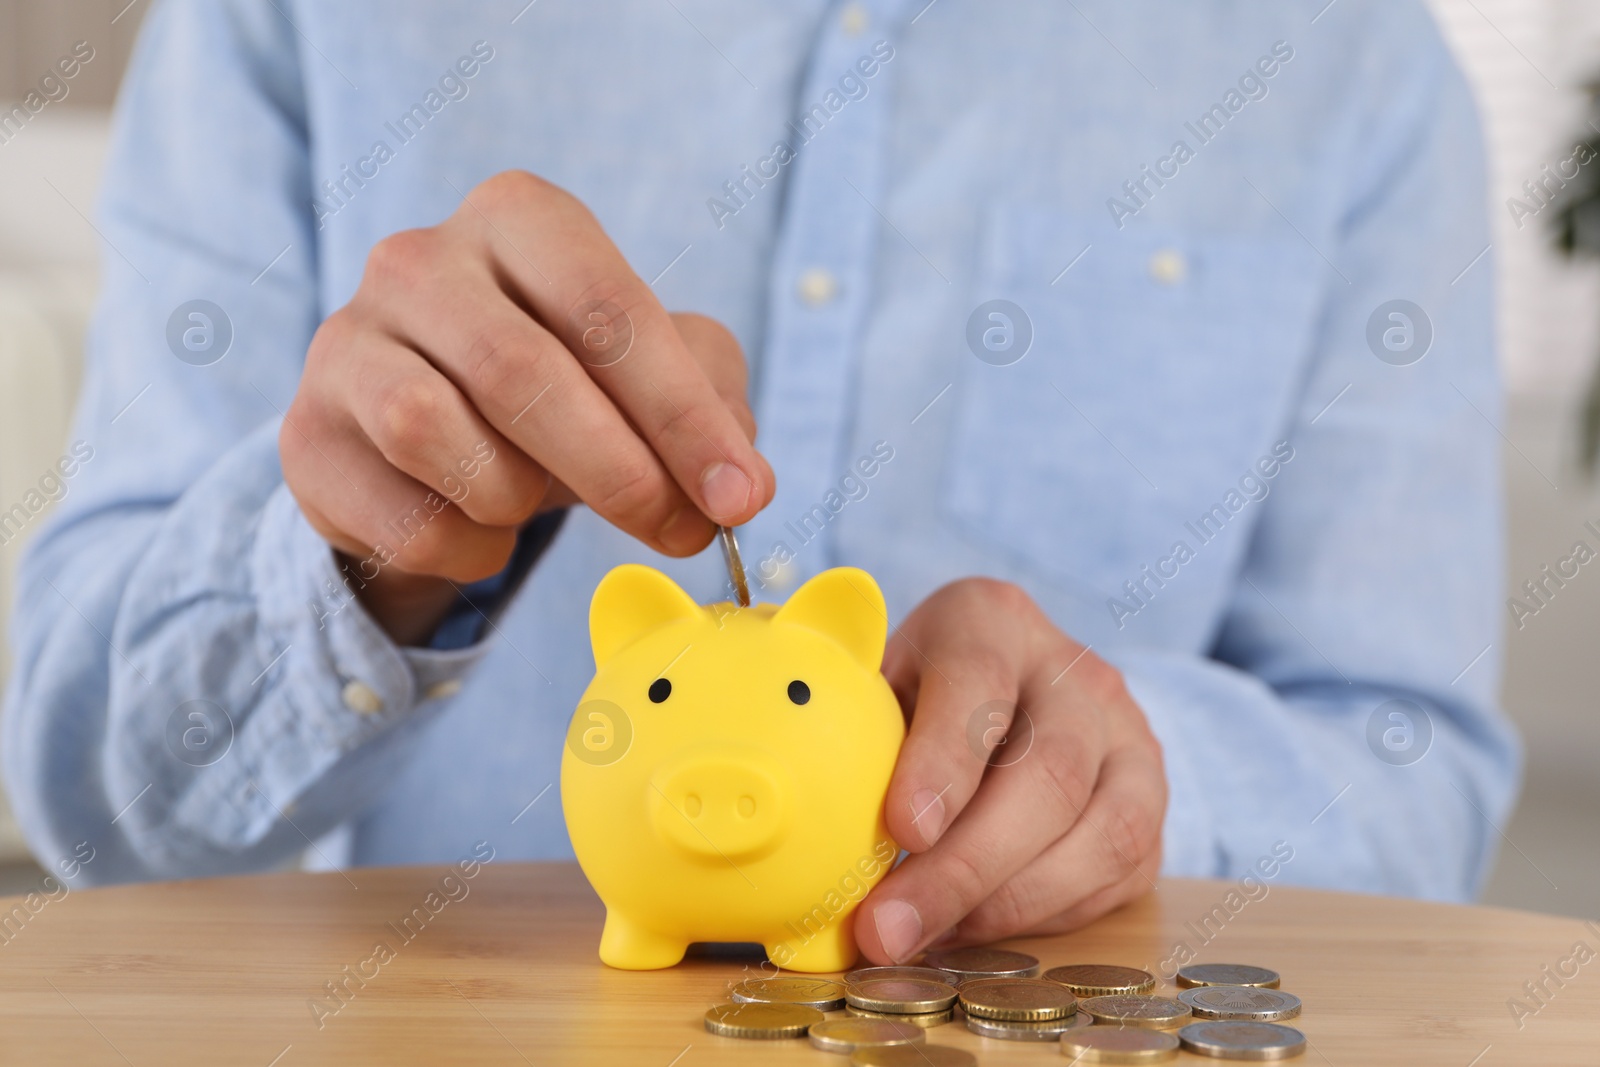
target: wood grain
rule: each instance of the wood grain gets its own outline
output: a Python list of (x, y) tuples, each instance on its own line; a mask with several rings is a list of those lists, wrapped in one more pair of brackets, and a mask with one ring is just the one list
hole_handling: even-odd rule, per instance
[[(240, 1064), (282, 1067), (323, 1063), (624, 1064), (659, 1067), (761, 1062), (841, 1066), (845, 1061), (798, 1042), (752, 1043), (707, 1034), (700, 1018), (756, 960), (700, 957), (665, 972), (610, 971), (595, 957), (603, 909), (572, 865), (490, 863), (469, 879), (447, 866), (253, 877), (75, 891), (7, 922), (15, 898), (0, 902), (0, 1064)], [(1187, 941), (1204, 961), (1253, 963), (1275, 968), (1306, 1005), (1299, 1025), (1312, 1044), (1302, 1063), (1346, 1067), (1394, 1063), (1486, 1067), (1497, 1064), (1600, 1063), (1600, 958), (1581, 966), (1519, 1030), (1506, 1002), (1537, 980), (1582, 941), (1600, 951), (1600, 926), (1531, 914), (1275, 887), (1210, 927), (1211, 944), (1202, 946), (1193, 925), (1227, 897), (1229, 883), (1168, 880), (1143, 900), (1073, 935), (1006, 942), (1052, 965), (1071, 962), (1125, 963), (1170, 972), (1174, 945)], [(975, 1050), (984, 1063), (1060, 1063), (1055, 1048), (979, 1039), (957, 1023), (932, 1030), (930, 1039)], [(343, 980), (349, 993), (331, 999), (325, 983)]]

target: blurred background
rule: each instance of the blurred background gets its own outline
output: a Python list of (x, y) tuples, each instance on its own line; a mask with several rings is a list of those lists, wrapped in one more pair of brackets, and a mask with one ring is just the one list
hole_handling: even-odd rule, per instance
[[(1595, 0), (1430, 0), (1437, 17), (1475, 88), (1490, 145), (1493, 252), (1499, 271), (1499, 331), (1510, 402), (1502, 425), (1509, 510), (1508, 585), (1514, 590), (1571, 550), (1586, 520), (1600, 522), (1600, 477), (1584, 474), (1577, 463), (1581, 400), (1600, 363), (1600, 263), (1564, 258), (1551, 243), (1547, 210), (1517, 226), (1506, 201), (1570, 155), (1578, 138), (1600, 140), (1600, 114), (1591, 111), (1587, 86), (1600, 76), (1600, 3)], [(95, 55), (68, 84), (68, 93), (22, 124), (0, 120), (0, 509), (20, 500), (64, 450), (100, 247), (92, 218), (111, 105), (147, 0), (0, 0), (0, 116), (5, 115), (78, 40), (91, 43)], [(1527, 784), (1484, 899), (1489, 903), (1576, 916), (1600, 917), (1600, 580), (1585, 569), (1520, 629), (1508, 624), (1497, 650), (1507, 661), (1504, 703), (1523, 731), (1528, 751)], [(39, 876), (0, 800), (0, 892), (33, 888)], [(10, 608), (12, 568), (35, 518), (22, 536), (0, 546), (0, 607)], [(1308, 19), (1324, 5), (1316, 0), (1307, 5)], [(0, 680), (8, 666), (0, 646)]]

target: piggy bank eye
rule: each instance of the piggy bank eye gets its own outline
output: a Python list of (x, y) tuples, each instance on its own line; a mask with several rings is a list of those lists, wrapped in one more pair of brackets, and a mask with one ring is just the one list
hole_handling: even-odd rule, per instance
[(811, 694), (809, 687), (804, 681), (796, 680), (789, 684), (787, 691), (790, 700), (797, 705), (804, 705), (809, 701)]
[(649, 699), (653, 702), (658, 704), (666, 701), (671, 693), (672, 687), (670, 681), (664, 678), (658, 678), (651, 685), (648, 690)]

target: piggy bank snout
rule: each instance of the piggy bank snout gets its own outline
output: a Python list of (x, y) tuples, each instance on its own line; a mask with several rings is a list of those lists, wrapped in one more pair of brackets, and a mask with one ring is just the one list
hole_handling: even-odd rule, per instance
[(664, 769), (652, 779), (650, 801), (652, 821), (659, 836), (667, 843), (694, 856), (720, 861), (748, 858), (773, 848), (782, 838), (786, 825), (790, 794), (785, 772), (776, 762), (754, 753), (705, 753)]

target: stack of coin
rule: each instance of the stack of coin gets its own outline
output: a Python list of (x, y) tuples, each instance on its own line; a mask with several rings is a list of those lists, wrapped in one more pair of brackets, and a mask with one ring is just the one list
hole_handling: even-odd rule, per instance
[(1181, 968), (1176, 974), (1176, 984), (1182, 989), (1204, 986), (1243, 986), (1277, 989), (1281, 983), (1281, 977), (1276, 971), (1251, 965), (1231, 964), (1195, 964)]
[(1192, 1012), (1188, 1006), (1169, 998), (1144, 994), (1122, 994), (1091, 997), (1080, 1002), (1079, 1009), (1093, 1016), (1096, 1024), (1106, 1024), (1126, 1028), (1172, 1030), (1191, 1022)]
[(775, 978), (748, 979), (735, 984), (730, 991), (730, 999), (736, 1003), (798, 1004), (826, 1012), (840, 1009), (845, 1006), (845, 987), (838, 982), (822, 978), (800, 977), (779, 977)]
[(1005, 977), (1009, 978), (1032, 977), (1038, 973), (1039, 959), (1025, 953), (980, 947), (931, 951), (924, 956), (925, 966), (953, 973), (959, 981), (977, 978)]
[(954, 986), (961, 980), (955, 974), (932, 967), (922, 966), (870, 966), (853, 970), (844, 975), (843, 981), (846, 985), (878, 978), (897, 978), (920, 979), (941, 982)]
[(869, 977), (863, 980), (848, 982), (845, 987), (845, 997), (850, 1013), (860, 1017), (904, 1021), (926, 1028), (949, 1022), (953, 1017), (953, 1006), (957, 998), (956, 988), (947, 981), (912, 977)]
[(1275, 1022), (1296, 1017), (1301, 1013), (1301, 1001), (1295, 995), (1271, 988), (1219, 985), (1186, 989), (1179, 994), (1178, 1000), (1189, 1007), (1196, 1019), (1265, 1022)]
[(1136, 968), (1106, 964), (1077, 964), (1054, 967), (1045, 972), (1043, 979), (1063, 985), (1079, 998), (1118, 995), (1147, 994), (1156, 986), (1156, 978), (1152, 973)]
[(1031, 978), (981, 978), (967, 980), (958, 987), (959, 1002), (965, 1014), (968, 1029), (975, 1033), (1004, 1040), (1045, 1041), (1057, 1040), (1062, 1033), (1090, 1025), (1092, 1019), (1086, 1016), (1080, 1018), (1075, 997), (1059, 984)]

